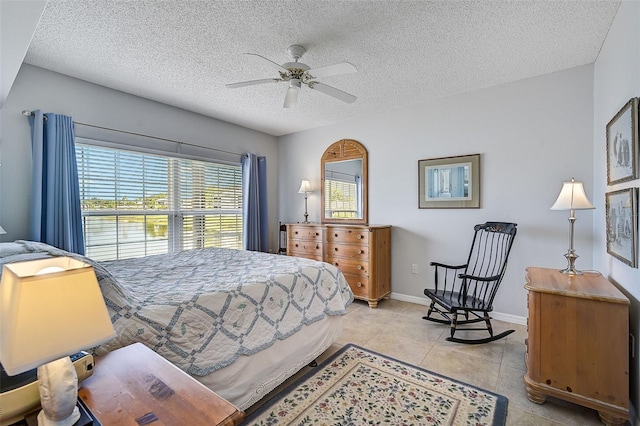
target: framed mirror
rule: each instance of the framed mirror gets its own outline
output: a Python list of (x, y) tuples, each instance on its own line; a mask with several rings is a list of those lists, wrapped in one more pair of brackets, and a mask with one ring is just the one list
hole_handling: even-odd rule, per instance
[(325, 150), (321, 159), (321, 195), (322, 223), (341, 223), (368, 224), (367, 152), (363, 145), (354, 140), (344, 139), (334, 143)]

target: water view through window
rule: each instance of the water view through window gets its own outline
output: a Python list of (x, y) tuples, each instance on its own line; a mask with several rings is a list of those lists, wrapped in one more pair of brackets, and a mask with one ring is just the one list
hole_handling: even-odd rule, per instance
[(242, 220), (241, 169), (239, 165), (230, 165), (125, 151), (77, 143), (76, 148), (78, 164), (86, 255), (97, 260), (106, 260), (145, 256), (197, 248), (211, 247), (242, 248)]

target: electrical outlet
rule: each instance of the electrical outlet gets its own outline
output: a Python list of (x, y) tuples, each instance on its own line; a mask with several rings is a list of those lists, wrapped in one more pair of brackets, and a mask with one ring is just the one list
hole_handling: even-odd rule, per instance
[(417, 264), (412, 264), (411, 266), (411, 270), (412, 274), (416, 274), (418, 273), (418, 269)]
[(630, 353), (631, 358), (634, 359), (635, 357), (635, 338), (633, 334), (631, 333), (629, 333), (629, 337)]

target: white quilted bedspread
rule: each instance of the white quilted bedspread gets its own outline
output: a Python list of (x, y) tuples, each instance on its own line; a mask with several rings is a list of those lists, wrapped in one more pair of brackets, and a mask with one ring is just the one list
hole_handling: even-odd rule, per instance
[(278, 339), (284, 339), (302, 328), (329, 315), (343, 315), (354, 297), (344, 277), (337, 268), (329, 264), (300, 258), (245, 251), (213, 248), (186, 251), (175, 254), (97, 263), (85, 257), (68, 253), (44, 244), (24, 241), (9, 244), (19, 245), (23, 252), (2, 257), (0, 264), (46, 256), (70, 255), (93, 265), (118, 337), (94, 350), (100, 353), (141, 341), (191, 375), (204, 376), (231, 363), (241, 355), (250, 355), (270, 346)]

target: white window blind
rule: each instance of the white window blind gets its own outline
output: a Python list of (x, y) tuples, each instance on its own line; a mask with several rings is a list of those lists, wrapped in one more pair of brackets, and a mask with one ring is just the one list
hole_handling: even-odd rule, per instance
[(355, 182), (349, 182), (332, 178), (325, 178), (325, 217), (330, 218), (348, 218), (350, 219), (358, 217), (357, 198), (357, 186)]
[(76, 148), (82, 208), (86, 256), (99, 260), (130, 258), (197, 248), (211, 247), (242, 248), (242, 179), (240, 166), (172, 157), (77, 143)]

